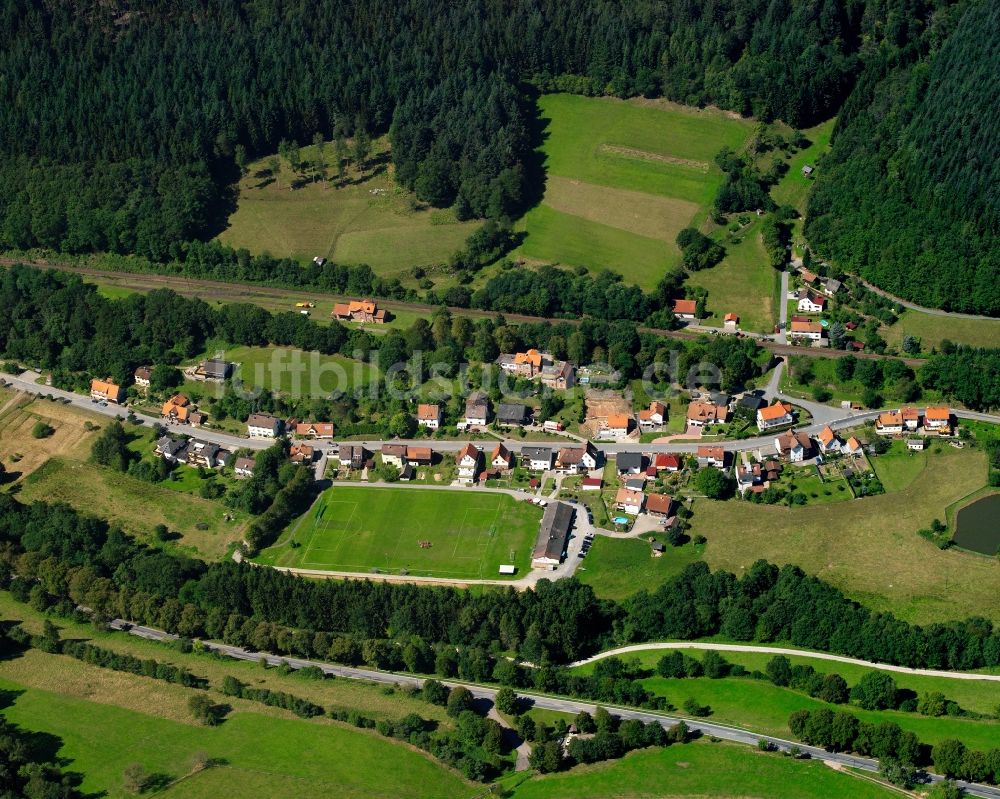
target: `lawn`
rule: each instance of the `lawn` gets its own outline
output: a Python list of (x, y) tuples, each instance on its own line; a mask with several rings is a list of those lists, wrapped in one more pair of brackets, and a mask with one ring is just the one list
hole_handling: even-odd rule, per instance
[(804, 466), (806, 467), (787, 468), (777, 483), (777, 487), (783, 490), (805, 494), (809, 505), (840, 502), (853, 500), (854, 496), (846, 480), (842, 477), (829, 477), (824, 480), (818, 475), (815, 466)]
[(499, 564), (514, 563), (521, 577), (528, 568), (542, 510), (528, 503), (517, 501), (509, 495), (470, 490), (464, 491), (426, 490), (415, 488), (333, 487), (320, 496), (312, 507), (292, 525), (275, 546), (264, 551), (258, 560), (269, 565), (356, 572), (383, 571), (460, 579), (497, 578)]
[(703, 799), (707, 797), (753, 797), (757, 799), (889, 799), (900, 794), (857, 777), (833, 770), (817, 761), (797, 761), (774, 754), (762, 753), (749, 747), (707, 740), (656, 750), (644, 750), (632, 753), (620, 760), (575, 768), (571, 771), (538, 777), (519, 786), (513, 793), (513, 799), (605, 799), (610, 796), (622, 799)]
[[(27, 729), (57, 736), (58, 756), (65, 770), (85, 775), (80, 788), (89, 795), (130, 796), (123, 784), (123, 770), (132, 763), (140, 763), (149, 773), (160, 775), (169, 786), (157, 794), (172, 799), (199, 799), (210, 796), (259, 794), (270, 797), (391, 797), (468, 797), (477, 789), (421, 754), (370, 733), (347, 729), (328, 722), (309, 722), (245, 710), (235, 712), (219, 727), (205, 727), (157, 716), (155, 707), (138, 711), (36, 688), (25, 689), (20, 683), (0, 678), (0, 691), (9, 692), (13, 702), (2, 712), (9, 720)], [(189, 776), (193, 760), (200, 752), (223, 764)], [(154, 682), (144, 678), (118, 675), (130, 681)]]
[[(342, 186), (332, 179), (328, 182), (296, 182), (294, 190), (290, 165), (284, 161), (277, 182), (268, 177), (267, 158), (250, 164), (247, 175), (240, 181), (238, 207), (219, 239), (224, 243), (256, 254), (266, 252), (307, 262), (317, 255), (341, 262), (366, 263), (381, 275), (401, 275), (413, 267), (446, 263), (478, 226), (477, 222), (457, 222), (451, 212), (434, 210), (420, 204), (413, 195), (395, 184), (384, 162), (361, 173), (351, 167)], [(374, 143), (372, 162), (388, 160), (388, 141), (383, 139)], [(302, 147), (303, 160), (315, 159), (314, 147)], [(333, 161), (332, 145), (326, 145), (326, 160)], [(330, 178), (336, 178), (331, 166)]]
[[(254, 347), (239, 346), (224, 348), (224, 358), (238, 365), (231, 379), (249, 387), (258, 387), (292, 396), (328, 397), (332, 391), (346, 391), (369, 382), (377, 371), (369, 362), (355, 360), (338, 354), (330, 355), (282, 347)], [(193, 361), (197, 362), (211, 355), (207, 353)], [(195, 384), (204, 391), (207, 385)], [(214, 356), (215, 348), (209, 353)]]
[(681, 571), (688, 565), (702, 558), (703, 546), (688, 543), (679, 547), (667, 546), (665, 554), (658, 558), (652, 558), (650, 545), (644, 535), (643, 539), (615, 539), (597, 535), (589, 552), (574, 575), (582, 582), (591, 585), (599, 596), (620, 601), (634, 593), (641, 588), (652, 590)]
[[(82, 511), (119, 524), (125, 531), (154, 544), (153, 531), (156, 525), (163, 524), (180, 537), (168, 545), (186, 553), (211, 558), (221, 557), (233, 542), (240, 540), (248, 522), (248, 515), (228, 509), (220, 502), (189, 494), (179, 497), (177, 491), (162, 485), (149, 483), (119, 472), (78, 460), (54, 456), (39, 468), (26, 480), (19, 495), (21, 501), (65, 502)], [(226, 514), (234, 518), (227, 521)]]
[(713, 567), (741, 573), (755, 561), (763, 558), (777, 564), (793, 563), (844, 590), (849, 596), (878, 611), (890, 611), (909, 622), (924, 623), (983, 615), (1000, 622), (1000, 607), (995, 600), (1000, 592), (1000, 562), (955, 551), (942, 551), (916, 534), (919, 529), (929, 526), (934, 518), (944, 519), (945, 507), (985, 484), (986, 460), (981, 451), (943, 446), (930, 453), (930, 466), (907, 487), (895, 492), (850, 502), (808, 507), (761, 506), (743, 502), (699, 500), (694, 504), (691, 534), (704, 534), (708, 540), (703, 558)]
[(542, 205), (529, 212), (519, 225), (528, 234), (519, 252), (529, 258), (584, 266), (592, 270), (611, 269), (646, 288), (653, 288), (666, 270), (679, 265), (679, 252), (673, 242), (680, 229), (704, 219), (723, 176), (713, 159), (724, 145), (738, 150), (750, 135), (751, 123), (717, 111), (688, 108), (669, 103), (640, 100), (625, 101), (557, 94), (540, 97), (539, 106), (545, 128), (543, 146), (547, 181)]
[(780, 274), (770, 267), (761, 239), (759, 223), (755, 221), (738, 234), (739, 243), (724, 242), (726, 256), (716, 267), (691, 273), (686, 282), (688, 286), (704, 288), (708, 293), (706, 308), (710, 315), (700, 323), (721, 328), (725, 314), (732, 312), (740, 316), (740, 328), (749, 331), (771, 333), (777, 318), (777, 310), (773, 302), (775, 282)]
[(927, 466), (929, 459), (935, 457), (927, 450), (918, 452), (910, 451), (903, 440), (896, 440), (891, 443), (889, 451), (878, 456), (869, 456), (869, 460), (887, 493), (907, 488), (917, 479)]

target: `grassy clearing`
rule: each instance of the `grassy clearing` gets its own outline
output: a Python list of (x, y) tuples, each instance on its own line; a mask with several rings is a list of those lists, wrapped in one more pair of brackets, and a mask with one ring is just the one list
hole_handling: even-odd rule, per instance
[(280, 566), (361, 572), (377, 569), (455, 578), (497, 578), (499, 564), (514, 563), (522, 575), (530, 564), (531, 550), (537, 533), (541, 510), (535, 506), (515, 500), (508, 495), (479, 492), (440, 491), (398, 488), (333, 487), (323, 494), (275, 546), (261, 554), (261, 562)]
[[(319, 255), (338, 261), (367, 263), (381, 275), (398, 275), (414, 266), (445, 263), (479, 225), (475, 222), (459, 223), (446, 212), (435, 211), (419, 203), (412, 194), (395, 185), (389, 168), (383, 164), (360, 173), (352, 167), (348, 170), (344, 184), (310, 182), (292, 189), (292, 171), (284, 161), (277, 182), (268, 177), (267, 158), (250, 164), (247, 176), (239, 182), (239, 205), (219, 239), (230, 246), (308, 261)], [(377, 163), (388, 159), (388, 141), (383, 139), (374, 143), (372, 162)], [(301, 148), (304, 161), (316, 158), (313, 146)], [(332, 145), (326, 145), (326, 160), (333, 161)], [(334, 168), (327, 170), (335, 178)]]
[(739, 315), (741, 329), (759, 332), (772, 332), (778, 310), (773, 303), (774, 283), (780, 276), (769, 266), (761, 239), (759, 223), (755, 222), (740, 233), (739, 243), (725, 243), (727, 254), (723, 261), (711, 269), (691, 273), (687, 280), (688, 285), (708, 290), (707, 309), (711, 315), (700, 323), (721, 328), (725, 314), (732, 312)]
[(666, 552), (659, 558), (652, 558), (650, 544), (644, 539), (616, 539), (598, 536), (575, 575), (582, 582), (591, 585), (599, 596), (611, 599), (620, 600), (632, 595), (640, 588), (652, 590), (684, 569), (687, 565), (702, 558), (704, 547), (690, 543), (677, 547), (668, 546)]
[(890, 450), (880, 455), (870, 457), (870, 461), (879, 479), (887, 492), (899, 491), (908, 487), (917, 479), (927, 466), (929, 458), (932, 457), (927, 450), (918, 452), (910, 451), (906, 446), (905, 442), (898, 440), (892, 442)]
[[(86, 429), (86, 423), (103, 426), (107, 421), (107, 417), (88, 413), (56, 402), (5, 392), (0, 399), (0, 458), (9, 473), (24, 476), (32, 474), (50, 458), (59, 455), (80, 459), (89, 458), (90, 448), (98, 432)], [(54, 429), (53, 435), (40, 439), (33, 438), (31, 431), (38, 421), (44, 422)]]
[(518, 787), (513, 795), (515, 799), (601, 799), (608, 797), (627, 799), (702, 799), (706, 797), (752, 797), (758, 799), (879, 799), (898, 797), (898, 793), (842, 772), (835, 771), (816, 761), (797, 761), (733, 744), (701, 741), (659, 750), (644, 750), (632, 753), (620, 760), (576, 768), (571, 771), (532, 779)]
[[(260, 792), (273, 797), (416, 797), (471, 797), (475, 788), (420, 754), (371, 734), (345, 729), (328, 722), (308, 722), (255, 712), (236, 711), (219, 727), (207, 728), (158, 716), (156, 705), (149, 705), (141, 712), (79, 698), (59, 692), (29, 688), (16, 681), (0, 678), (0, 689), (14, 694), (13, 703), (3, 711), (7, 718), (27, 729), (45, 732), (58, 737), (58, 753), (65, 769), (84, 774), (82, 789), (88, 794), (104, 793), (113, 799), (130, 795), (123, 786), (123, 770), (136, 761), (169, 785), (158, 794), (175, 799), (214, 796), (219, 788), (237, 795)], [(220, 761), (225, 765), (188, 776), (197, 752)]]
[(529, 258), (583, 266), (593, 270), (612, 269), (646, 288), (653, 288), (666, 270), (679, 265), (679, 252), (673, 242), (679, 230), (704, 218), (723, 175), (712, 159), (724, 145), (737, 149), (747, 140), (752, 125), (719, 112), (690, 109), (663, 102), (623, 101), (558, 94), (543, 96), (538, 103), (546, 129), (542, 148), (548, 177), (543, 204), (529, 212), (520, 224), (528, 235), (519, 252)]
[(928, 467), (904, 490), (851, 502), (801, 508), (752, 505), (748, 503), (701, 500), (695, 502), (692, 535), (700, 533), (709, 538), (704, 557), (713, 568), (723, 568), (740, 573), (761, 557), (777, 564), (793, 563), (835, 585), (875, 610), (891, 611), (909, 622), (924, 623), (981, 615), (1000, 620), (996, 597), (1000, 591), (1000, 565), (996, 560), (977, 557), (955, 551), (943, 551), (917, 535), (917, 530), (928, 526), (934, 518), (943, 518), (945, 508), (985, 483), (985, 457), (981, 451), (933, 446)]
[(779, 183), (771, 189), (771, 197), (780, 205), (788, 205), (797, 209), (801, 216), (793, 222), (792, 235), (793, 247), (801, 253), (805, 243), (802, 234), (802, 228), (808, 199), (814, 180), (803, 175), (801, 169), (808, 164), (819, 170), (818, 164), (823, 155), (828, 151), (831, 137), (836, 120), (832, 119), (814, 127), (803, 131), (811, 145), (791, 156), (788, 161), (789, 169)]
[(934, 315), (909, 309), (904, 311), (895, 324), (887, 327), (883, 326), (879, 332), (891, 347), (901, 348), (903, 336), (911, 335), (921, 339), (922, 352), (928, 352), (933, 348), (939, 348), (944, 340), (979, 347), (995, 347), (1000, 334), (1000, 319), (966, 319)]
[[(230, 511), (222, 503), (191, 495), (179, 497), (177, 491), (162, 485), (146, 483), (133, 477), (85, 462), (59, 457), (51, 459), (36, 471), (25, 483), (20, 494), (21, 501), (65, 502), (80, 510), (119, 524), (124, 530), (150, 543), (154, 543), (153, 528), (162, 523), (181, 537), (170, 545), (184, 552), (213, 558), (223, 556), (232, 542), (240, 540), (248, 521), (246, 514)], [(231, 522), (223, 518), (228, 513), (234, 517)]]

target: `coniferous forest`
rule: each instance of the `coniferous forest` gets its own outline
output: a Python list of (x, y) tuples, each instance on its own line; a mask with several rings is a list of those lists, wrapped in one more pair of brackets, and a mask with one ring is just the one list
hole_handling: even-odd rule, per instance
[(996, 150), (989, 78), (996, 74), (997, 9), (986, 0), (638, 0), (374, 0), (367, 2), (286, 0), (160, 0), (69, 4), (0, 0), (0, 247), (135, 253), (155, 261), (184, 260), (189, 242), (214, 236), (233, 209), (237, 162), (276, 151), (280, 140), (307, 142), (314, 136), (390, 135), (397, 181), (436, 206), (454, 206), (459, 217), (513, 218), (532, 200), (539, 184), (531, 156), (538, 139), (533, 96), (539, 91), (662, 97), (693, 105), (710, 104), (802, 128), (840, 113), (834, 152), (819, 178), (809, 226), (818, 251), (908, 297), (946, 306), (1000, 311), (996, 285)]

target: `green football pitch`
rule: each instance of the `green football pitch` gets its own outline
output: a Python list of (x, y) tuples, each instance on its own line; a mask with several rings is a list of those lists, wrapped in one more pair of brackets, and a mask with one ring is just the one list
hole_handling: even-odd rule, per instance
[(264, 564), (307, 569), (354, 572), (378, 571), (460, 579), (497, 578), (500, 564), (514, 564), (520, 576), (530, 567), (531, 551), (538, 532), (542, 509), (507, 495), (470, 490), (456, 491), (371, 487), (333, 487), (320, 496), (310, 510), (296, 521), (274, 546), (262, 552), (257, 561)]

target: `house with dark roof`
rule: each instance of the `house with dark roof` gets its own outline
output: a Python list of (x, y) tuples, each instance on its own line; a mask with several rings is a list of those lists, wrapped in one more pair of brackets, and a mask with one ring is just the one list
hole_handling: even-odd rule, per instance
[(643, 470), (644, 459), (642, 453), (636, 452), (622, 452), (617, 454), (616, 459), (616, 466), (618, 474), (640, 474)]
[(233, 371), (234, 365), (221, 359), (215, 358), (202, 361), (195, 370), (195, 375), (205, 380), (211, 380), (222, 381), (227, 379)]
[(251, 438), (276, 438), (280, 434), (282, 427), (282, 423), (280, 419), (268, 414), (251, 414), (247, 421), (248, 435)]
[(546, 508), (541, 521), (539, 532), (532, 558), (532, 568), (551, 570), (556, 568), (563, 559), (573, 522), (574, 516), (574, 510), (572, 506), (562, 502), (551, 502)]
[(234, 473), (236, 477), (251, 477), (255, 468), (255, 459), (251, 457), (243, 456), (237, 458), (234, 467)]
[(527, 446), (522, 448), (522, 465), (533, 471), (545, 471), (551, 469), (553, 464), (553, 449), (549, 447), (545, 447)]
[(172, 462), (177, 460), (179, 454), (186, 450), (189, 442), (185, 439), (175, 439), (165, 435), (158, 440), (155, 449), (155, 454), (161, 456), (167, 460)]
[(499, 425), (506, 426), (521, 426), (527, 424), (531, 415), (529, 409), (526, 405), (513, 403), (509, 404), (504, 403), (499, 406), (496, 416), (496, 420)]
[(473, 426), (484, 426), (488, 423), (490, 416), (490, 401), (488, 396), (481, 392), (475, 392), (467, 398), (465, 406), (465, 421), (467, 425)]

